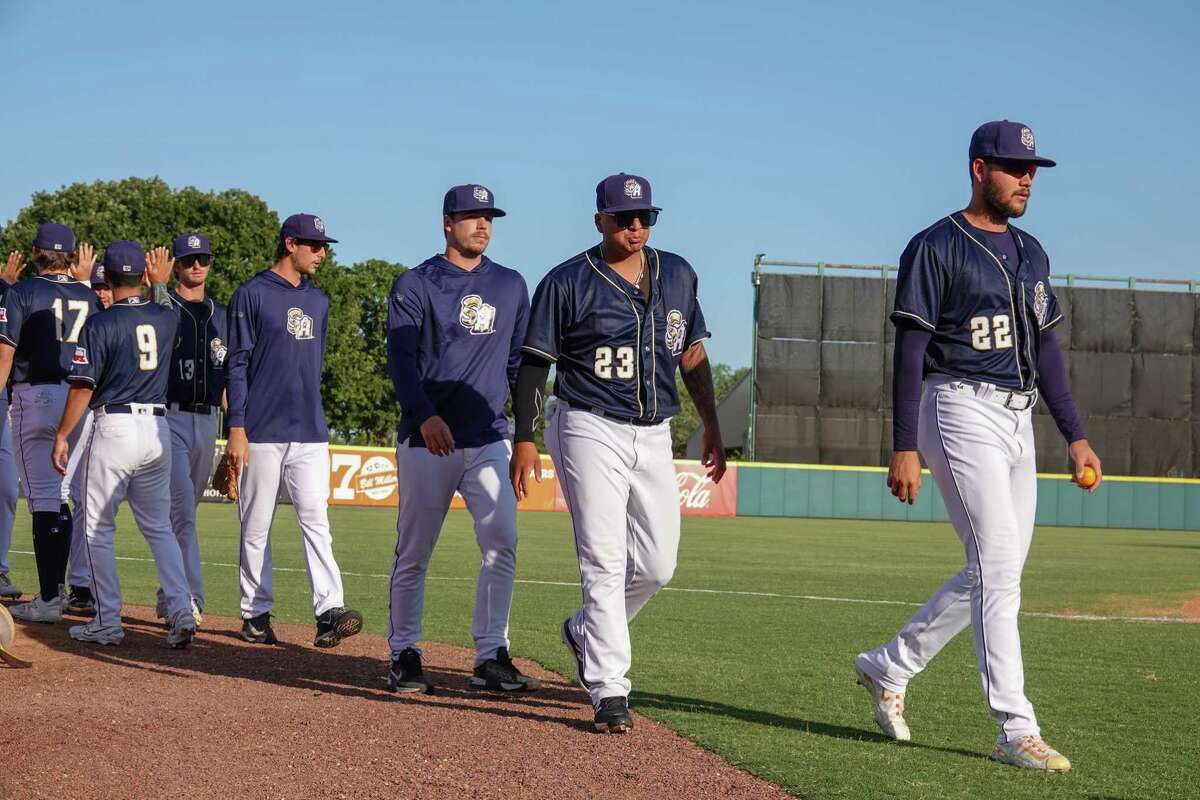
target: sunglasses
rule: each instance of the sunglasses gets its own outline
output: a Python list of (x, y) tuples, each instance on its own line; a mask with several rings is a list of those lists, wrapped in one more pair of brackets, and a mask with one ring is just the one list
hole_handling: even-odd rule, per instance
[(624, 229), (630, 228), (636, 220), (640, 221), (643, 227), (651, 227), (655, 225), (658, 217), (658, 211), (654, 210), (632, 210), (610, 213), (606, 214), (613, 219), (618, 227)]
[(212, 262), (212, 255), (200, 254), (198, 255), (190, 255), (179, 258), (177, 262), (182, 268), (187, 269), (197, 265), (201, 267), (206, 268), (210, 266)]
[(305, 239), (294, 239), (295, 243), (299, 246), (306, 246), (314, 252), (328, 248), (327, 247), (327, 243), (323, 241), (317, 241)]
[(985, 162), (990, 166), (1005, 172), (1014, 177), (1022, 177), (1027, 174), (1032, 174), (1036, 173), (1038, 167), (1035, 162), (1023, 160), (989, 159)]

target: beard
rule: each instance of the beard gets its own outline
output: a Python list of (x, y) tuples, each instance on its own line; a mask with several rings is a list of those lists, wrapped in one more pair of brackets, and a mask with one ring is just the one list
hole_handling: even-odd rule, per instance
[(1020, 205), (1015, 198), (1010, 195), (1006, 197), (996, 183), (989, 181), (984, 184), (983, 198), (990, 211), (999, 218), (1020, 218), (1025, 212), (1028, 204)]

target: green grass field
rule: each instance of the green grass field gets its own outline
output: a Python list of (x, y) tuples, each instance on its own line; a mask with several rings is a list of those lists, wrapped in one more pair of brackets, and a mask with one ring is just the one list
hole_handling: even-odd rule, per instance
[[(872, 725), (866, 693), (854, 684), (853, 656), (891, 636), (913, 610), (909, 605), (848, 602), (852, 600), (922, 601), (961, 564), (961, 548), (948, 525), (819, 520), (685, 518), (679, 567), (670, 589), (655, 599), (634, 623), (633, 706), (739, 766), (805, 798), (1089, 798), (1095, 800), (1200, 797), (1199, 625), (1024, 617), (1022, 625), (1028, 690), (1048, 739), (1073, 761), (1069, 775), (1041, 775), (1000, 766), (987, 759), (996, 731), (985, 710), (969, 632), (955, 640), (911, 686), (906, 709), (915, 740), (906, 746), (884, 740)], [(1200, 534), (1074, 529), (1041, 529), (1035, 539), (1024, 581), (1025, 611), (1113, 616), (1180, 615), (1183, 605), (1200, 594)], [(517, 587), (511, 630), (514, 653), (570, 675), (569, 657), (558, 641), (558, 624), (579, 602), (578, 576), (566, 514), (522, 514)], [(363, 610), (370, 631), (384, 633), (395, 514), (388, 510), (336, 508), (331, 512), (348, 603)], [(466, 512), (451, 512), (430, 568), (426, 614), (426, 638), (469, 646), (469, 622), (478, 554)], [(210, 613), (236, 616), (237, 529), (232, 507), (204, 505), (200, 516)], [(300, 555), (299, 533), (289, 507), (281, 507), (273, 534), (279, 619), (311, 623), (310, 594)], [(121, 561), (126, 603), (152, 605), (156, 580), (149, 560)], [(118, 555), (134, 559), (150, 557), (125, 508), (119, 520)], [(28, 588), (35, 583), (32, 556), (13, 554), (13, 578)], [(30, 550), (28, 514), (20, 513), (13, 550)], [(379, 652), (382, 677), (387, 653)]]

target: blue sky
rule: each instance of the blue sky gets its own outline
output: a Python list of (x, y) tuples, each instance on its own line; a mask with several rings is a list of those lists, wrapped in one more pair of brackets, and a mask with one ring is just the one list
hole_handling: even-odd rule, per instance
[(0, 136), (0, 220), (11, 219), (35, 191), (77, 181), (158, 175), (173, 185), (252, 190), (279, 212), (312, 211), (324, 216), (345, 263), (376, 256), (413, 265), (441, 248), (440, 198), (450, 184), (477, 181), (490, 186), (510, 215), (498, 223), (489, 256), (521, 270), (532, 287), (547, 269), (593, 242), (594, 184), (606, 174), (624, 170), (648, 176), (663, 212), (651, 244), (686, 255), (699, 272), (715, 360), (749, 363), (752, 257), (892, 264), (912, 234), (966, 201), (966, 146), (974, 126), (994, 117), (1025, 121), (1060, 168), (1039, 173), (1025, 226), (1042, 240), (1057, 272), (1196, 278), (1200, 229), (1197, 223), (1200, 5), (1188, 4), (1007, 3), (974, 8), (962, 3), (592, 3), (314, 3), (306, 2), (106, 3), (0, 0), (0, 59), (8, 118)]

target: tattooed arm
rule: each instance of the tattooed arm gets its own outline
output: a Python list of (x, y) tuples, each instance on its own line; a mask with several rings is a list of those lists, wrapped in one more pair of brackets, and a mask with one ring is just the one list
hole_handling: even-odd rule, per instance
[(704, 428), (701, 451), (701, 464), (711, 468), (708, 474), (714, 482), (719, 482), (726, 470), (725, 454), (718, 423), (711, 368), (703, 342), (696, 342), (683, 354), (680, 364), (683, 381), (694, 403)]

